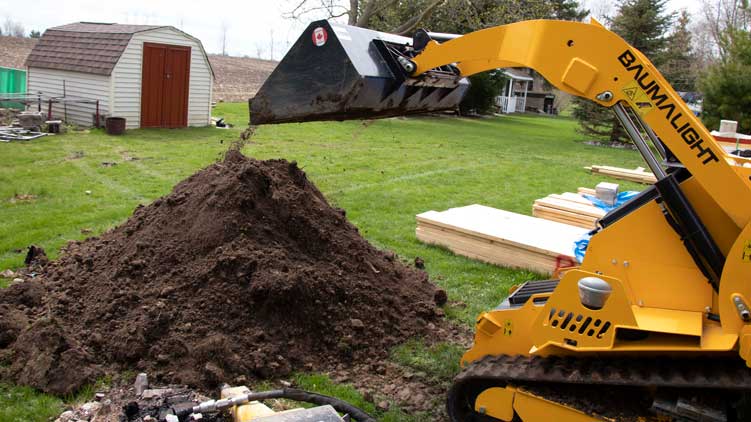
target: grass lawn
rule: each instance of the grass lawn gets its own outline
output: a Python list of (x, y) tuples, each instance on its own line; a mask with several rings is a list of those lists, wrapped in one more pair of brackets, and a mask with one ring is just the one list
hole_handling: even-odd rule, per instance
[[(508, 287), (536, 276), (527, 272), (504, 269), (458, 257), (442, 249), (424, 245), (415, 240), (415, 213), (477, 203), (530, 215), (532, 202), (551, 193), (573, 191), (580, 186), (592, 187), (604, 178), (591, 175), (581, 167), (596, 164), (636, 167), (642, 163), (637, 152), (590, 146), (578, 141), (575, 122), (567, 118), (528, 116), (509, 116), (496, 118), (468, 119), (437, 117), (264, 126), (259, 128), (244, 152), (252, 157), (295, 159), (333, 204), (347, 210), (347, 216), (368, 240), (380, 247), (391, 249), (407, 260), (422, 257), (433, 280), (447, 290), (450, 300), (463, 302), (468, 306), (447, 308), (448, 317), (469, 326), (480, 311), (496, 306), (507, 293)], [(22, 266), (25, 247), (32, 243), (44, 247), (52, 258), (65, 242), (99, 233), (124, 221), (139, 203), (147, 203), (169, 192), (174, 184), (218, 158), (232, 140), (236, 139), (247, 121), (247, 104), (219, 104), (214, 113), (239, 126), (234, 129), (133, 130), (121, 137), (109, 137), (99, 130), (43, 138), (26, 143), (0, 143), (0, 270)], [(419, 345), (410, 345), (394, 356), (401, 363), (429, 369)], [(455, 356), (457, 351), (435, 350), (436, 356)], [(620, 181), (622, 189), (639, 189), (638, 185)], [(410, 350), (420, 352), (418, 358), (409, 359)], [(9, 403), (2, 392), (0, 408)]]

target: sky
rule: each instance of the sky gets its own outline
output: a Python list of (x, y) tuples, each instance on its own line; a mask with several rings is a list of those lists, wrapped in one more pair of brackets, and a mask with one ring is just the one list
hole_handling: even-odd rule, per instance
[[(81, 21), (161, 25), (172, 25), (200, 39), (208, 53), (221, 53), (223, 35), (226, 29), (226, 52), (231, 55), (256, 57), (279, 60), (304, 29), (307, 21), (317, 18), (314, 14), (309, 16), (305, 22), (287, 19), (283, 16), (298, 4), (295, 0), (266, 1), (256, 0), (224, 0), (219, 2), (188, 0), (27, 0), (20, 2), (16, 0), (0, 0), (0, 24), (8, 19), (20, 22), (28, 32), (33, 29), (41, 32), (50, 27)], [(701, 0), (668, 0), (668, 9), (675, 10), (685, 8), (692, 12), (700, 11)], [(585, 0), (585, 4), (593, 12), (611, 7), (615, 0)]]

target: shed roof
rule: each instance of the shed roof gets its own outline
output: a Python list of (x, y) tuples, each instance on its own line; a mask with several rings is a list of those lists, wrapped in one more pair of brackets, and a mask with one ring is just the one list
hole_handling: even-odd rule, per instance
[(110, 75), (117, 62), (135, 33), (166, 27), (164, 26), (112, 24), (104, 23), (79, 22), (47, 29), (26, 60), (26, 66), (70, 71), (103, 75)]

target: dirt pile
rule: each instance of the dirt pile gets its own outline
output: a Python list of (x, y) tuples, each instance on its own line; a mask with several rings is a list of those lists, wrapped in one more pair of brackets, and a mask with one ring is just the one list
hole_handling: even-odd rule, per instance
[(284, 375), (292, 370), (325, 369), (341, 363), (367, 362), (384, 357), (389, 347), (411, 336), (423, 334), (440, 313), (434, 305), (435, 289), (425, 273), (402, 265), (394, 255), (372, 247), (345, 218), (344, 210), (332, 208), (296, 164), (282, 160), (256, 161), (231, 150), (224, 161), (210, 166), (178, 184), (171, 193), (147, 206), (139, 206), (127, 222), (97, 238), (68, 244), (58, 260), (45, 264), (40, 277), (0, 291), (0, 376), (53, 393), (70, 393), (106, 371), (126, 369), (145, 370), (174, 382), (209, 388), (240, 375), (267, 377)]

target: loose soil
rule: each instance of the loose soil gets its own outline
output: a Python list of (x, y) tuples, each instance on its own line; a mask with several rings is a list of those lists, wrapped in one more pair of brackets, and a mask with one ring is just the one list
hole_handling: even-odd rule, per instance
[(158, 379), (208, 389), (241, 375), (276, 377), (300, 370), (332, 371), (347, 366), (363, 365), (383, 360), (391, 346), (436, 329), (442, 312), (435, 307), (436, 289), (425, 272), (403, 265), (394, 254), (377, 249), (363, 239), (341, 209), (333, 208), (295, 163), (283, 160), (257, 161), (231, 149), (222, 162), (211, 165), (178, 184), (170, 194), (136, 210), (124, 224), (98, 237), (68, 244), (57, 261), (31, 259), (26, 281), (0, 291), (0, 377), (52, 393), (69, 394), (103, 374), (126, 370), (146, 371)]

